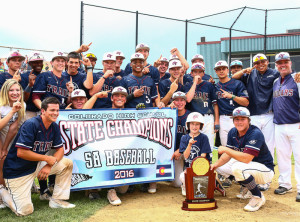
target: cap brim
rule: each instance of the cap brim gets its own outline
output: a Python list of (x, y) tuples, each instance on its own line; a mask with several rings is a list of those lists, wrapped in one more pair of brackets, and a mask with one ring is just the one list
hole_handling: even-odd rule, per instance
[(53, 57), (51, 61), (52, 61), (57, 58), (62, 58), (66, 61), (67, 61), (67, 57), (65, 56), (57, 56)]

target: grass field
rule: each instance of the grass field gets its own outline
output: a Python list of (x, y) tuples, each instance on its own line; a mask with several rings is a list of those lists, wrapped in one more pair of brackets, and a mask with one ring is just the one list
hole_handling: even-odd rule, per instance
[[(69, 202), (76, 204), (76, 207), (72, 209), (51, 209), (48, 205), (48, 201), (41, 201), (38, 194), (33, 194), (32, 199), (34, 207), (34, 213), (28, 216), (24, 217), (18, 217), (8, 208), (0, 209), (0, 222), (31, 221), (37, 221), (44, 222), (49, 221), (53, 222), (60, 221), (66, 222), (73, 221), (82, 221), (87, 218), (93, 215), (97, 211), (108, 204), (109, 204), (106, 197), (107, 193), (107, 189), (100, 190), (101, 199), (92, 201), (85, 197), (85, 191), (72, 192)], [(213, 150), (213, 162), (217, 161), (217, 150)], [(275, 156), (275, 164), (277, 164), (276, 155)], [(292, 156), (292, 162), (294, 165), (294, 159)], [(101, 221), (101, 217), (99, 220)]]

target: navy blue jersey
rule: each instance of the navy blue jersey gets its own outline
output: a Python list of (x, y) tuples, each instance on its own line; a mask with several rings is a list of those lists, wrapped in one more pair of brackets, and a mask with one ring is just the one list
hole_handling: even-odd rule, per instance
[(163, 77), (160, 78), (160, 81), (162, 81), (166, 79), (169, 79), (171, 77), (170, 73), (166, 72)]
[[(107, 98), (103, 98), (97, 99), (93, 107), (94, 108), (111, 108), (112, 106), (111, 97), (111, 93), (113, 89), (114, 88), (121, 85), (121, 81), (114, 76), (113, 77), (105, 79), (105, 81), (100, 91), (107, 91), (112, 90), (108, 93), (108, 97)], [(95, 85), (98, 81), (104, 74), (103, 72), (93, 73), (93, 84)]]
[(272, 102), (273, 84), (275, 79), (279, 77), (279, 72), (276, 70), (269, 68), (268, 68), (264, 74), (260, 74), (257, 69), (253, 69), (249, 75), (248, 74), (244, 74), (241, 79), (241, 80), (245, 85), (248, 93), (249, 99), (249, 104), (248, 108), (250, 112), (251, 115), (258, 115), (267, 113), (272, 110)]
[(248, 98), (248, 94), (246, 89), (244, 85), (241, 81), (233, 79), (230, 79), (228, 82), (224, 83), (218, 82), (216, 85), (217, 102), (218, 104), (219, 110), (219, 114), (222, 115), (230, 115), (234, 109), (240, 106), (241, 106), (233, 100), (232, 99), (222, 98), (222, 93), (221, 89), (228, 92), (229, 93), (234, 95), (240, 97)]
[[(184, 84), (188, 82), (193, 82), (193, 78), (190, 73), (189, 74), (185, 74), (183, 77), (183, 80)], [(204, 76), (202, 78), (203, 81), (209, 81), (209, 80), (211, 76), (207, 74), (204, 74)]]
[(60, 104), (60, 109), (65, 109), (67, 100), (69, 95), (69, 92), (66, 86), (67, 82), (68, 82), (63, 76), (60, 78), (54, 75), (55, 74), (51, 71), (43, 73), (43, 75), (38, 75), (35, 81), (35, 82), (32, 93), (37, 93), (42, 95), (41, 100), (41, 102), (44, 98), (51, 97), (55, 97), (59, 100)]
[(296, 73), (287, 75), (283, 80), (281, 76), (275, 80), (273, 90), (273, 101), (274, 119), (274, 123), (279, 124), (287, 124), (300, 123), (300, 83), (296, 83), (294, 79)]
[(120, 72), (116, 73), (114, 73), (114, 75), (115, 77), (120, 76), (123, 78), (125, 75), (125, 71), (121, 69)]
[[(87, 75), (85, 72), (79, 72), (75, 75), (72, 75), (72, 80), (74, 86), (74, 90), (79, 89), (83, 89), (85, 88), (83, 84), (86, 79)], [(68, 83), (70, 81), (70, 77), (71, 75), (69, 73), (65, 72), (63, 72), (62, 75), (63, 79), (64, 77)]]
[(143, 77), (138, 77), (132, 74), (129, 75), (125, 76), (121, 81), (121, 86), (122, 86), (126, 89), (129, 94), (133, 94), (133, 92), (137, 89), (139, 89), (145, 86), (143, 96), (137, 97), (133, 97), (135, 98), (130, 101), (128, 101), (125, 105), (126, 108), (136, 108), (136, 105), (140, 103), (144, 103), (146, 107), (153, 107), (153, 106), (152, 102), (156, 99), (158, 95), (156, 86), (152, 78), (148, 75), (147, 74), (142, 76)]
[(39, 161), (30, 161), (17, 157), (17, 148), (27, 149), (33, 152), (44, 155), (51, 149), (55, 149), (63, 147), (59, 127), (54, 121), (47, 130), (44, 125), (40, 116), (36, 116), (26, 121), (21, 127), (11, 146), (6, 158), (4, 164), (3, 168), (4, 178), (11, 179), (21, 177), (35, 172), (38, 162)]
[(186, 109), (186, 111), (182, 116), (178, 116), (177, 121), (177, 126), (176, 143), (175, 150), (179, 149), (181, 137), (187, 133), (186, 126), (185, 126), (187, 118), (187, 116), (191, 113), (190, 111)]
[[(0, 88), (1, 90), (2, 86), (7, 79), (11, 79), (14, 77), (7, 72), (3, 72), (5, 73), (1, 73), (0, 76)], [(21, 81), (19, 82), (23, 89), (23, 90), (27, 87), (28, 83), (28, 80), (26, 83), (26, 78), (24, 78), (23, 74), (19, 75), (21, 76)]]
[[(204, 115), (205, 114), (214, 114), (213, 103), (214, 105), (217, 101), (216, 91), (215, 86), (211, 83), (206, 81), (202, 81), (201, 83), (196, 85), (196, 87), (193, 99), (191, 100), (190, 105), (189, 107), (192, 112), (198, 112)], [(193, 82), (190, 82), (186, 84), (184, 88), (186, 93), (189, 91), (193, 84)]]
[[(169, 91), (170, 89), (170, 87), (172, 83), (170, 79), (166, 79), (164, 80), (159, 82), (159, 91), (161, 99), (164, 98)], [(179, 91), (184, 92), (184, 86), (180, 83), (178, 83), (178, 90), (177, 88), (176, 92)]]
[(251, 161), (256, 162), (258, 162), (265, 165), (265, 166), (274, 171), (273, 159), (271, 154), (266, 144), (265, 139), (263, 134), (259, 128), (251, 124), (245, 135), (241, 137), (239, 137), (237, 129), (235, 127), (230, 130), (228, 134), (227, 147), (237, 151), (250, 154), (254, 156), (253, 160)]
[[(160, 76), (159, 72), (157, 68), (151, 65), (149, 68), (149, 71), (151, 71), (147, 74), (144, 75), (149, 75), (153, 80), (156, 85), (158, 84), (160, 80)], [(128, 75), (132, 73), (132, 69), (130, 65), (130, 63), (128, 63), (125, 69), (125, 75)], [(146, 66), (150, 65), (149, 62)]]
[[(30, 94), (30, 95), (26, 103), (26, 109), (27, 111), (38, 112), (39, 110), (34, 104), (32, 101), (32, 90)], [(20, 75), (23, 76), (24, 80), (24, 82), (25, 82), (27, 86), (29, 82), (29, 75), (31, 71), (28, 71)], [(37, 76), (41, 74), (41, 75), (44, 73), (37, 73), (33, 71), (33, 74)], [(35, 83), (36, 85), (36, 82)]]
[[(191, 164), (193, 160), (197, 157), (201, 156), (202, 153), (206, 153), (206, 157), (211, 163), (211, 156), (210, 158), (211, 149), (209, 143), (208, 137), (205, 134), (201, 133), (196, 137), (194, 137), (194, 140), (198, 141), (192, 145), (189, 157), (186, 159), (185, 160), (185, 167), (190, 167)], [(179, 152), (182, 153), (185, 151), (189, 143), (189, 141), (192, 137), (188, 134), (184, 135), (183, 135), (180, 142)]]

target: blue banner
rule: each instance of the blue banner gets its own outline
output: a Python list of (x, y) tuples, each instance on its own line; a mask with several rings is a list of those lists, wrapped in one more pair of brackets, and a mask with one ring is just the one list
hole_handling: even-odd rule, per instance
[(159, 109), (154, 108), (145, 110), (126, 109), (118, 110), (114, 109), (106, 110), (61, 110), (57, 122), (59, 125), (64, 145), (65, 156), (73, 161), (73, 172), (71, 184), (71, 190), (80, 190), (104, 187), (111, 187), (130, 184), (170, 180), (174, 180), (174, 170), (173, 161), (170, 160), (174, 150), (177, 119), (177, 111), (167, 108)]

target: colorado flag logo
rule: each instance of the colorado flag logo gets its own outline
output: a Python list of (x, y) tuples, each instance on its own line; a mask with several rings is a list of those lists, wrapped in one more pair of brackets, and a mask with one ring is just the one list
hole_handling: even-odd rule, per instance
[(157, 165), (156, 170), (156, 177), (170, 177), (172, 174), (171, 168), (171, 164), (167, 165)]

